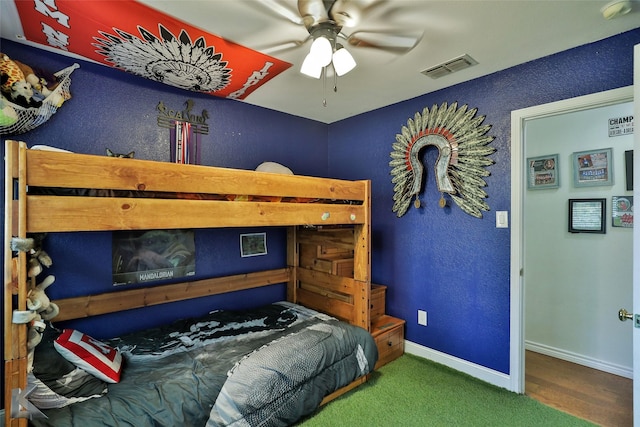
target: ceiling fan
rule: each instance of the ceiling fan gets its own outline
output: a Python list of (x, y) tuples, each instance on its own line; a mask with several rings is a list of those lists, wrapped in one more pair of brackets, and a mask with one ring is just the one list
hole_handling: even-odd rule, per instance
[(304, 45), (308, 40), (313, 40), (310, 51), (302, 65), (301, 72), (312, 77), (319, 78), (326, 73), (326, 68), (331, 65), (338, 76), (344, 75), (356, 66), (355, 61), (349, 52), (344, 48), (343, 43), (356, 48), (371, 48), (399, 54), (406, 53), (415, 47), (422, 38), (423, 31), (367, 30), (368, 18), (374, 10), (384, 5), (389, 0), (297, 0), (297, 11), (292, 10), (277, 0), (268, 0), (261, 3), (276, 13), (299, 25), (303, 25), (309, 34), (305, 39), (290, 41), (264, 49), (267, 54)]

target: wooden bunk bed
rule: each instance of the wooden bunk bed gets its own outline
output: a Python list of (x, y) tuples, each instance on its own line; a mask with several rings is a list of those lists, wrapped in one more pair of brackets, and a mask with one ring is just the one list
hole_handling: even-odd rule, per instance
[[(251, 171), (56, 152), (29, 150), (24, 142), (6, 141), (5, 162), (5, 252), (4, 303), (5, 426), (27, 426), (27, 418), (12, 418), (12, 391), (25, 389), (27, 385), (27, 325), (11, 323), (14, 310), (24, 311), (30, 284), (27, 275), (27, 254), (11, 251), (10, 237), (26, 237), (27, 233), (235, 227), (287, 227), (287, 266), (281, 269), (93, 295), (55, 301), (61, 309), (56, 322), (280, 283), (287, 283), (287, 300), (330, 315), (370, 331), (370, 182), (272, 174)], [(353, 259), (352, 274), (333, 274), (308, 264), (306, 253), (317, 247), (350, 252)], [(32, 194), (32, 188), (107, 190), (108, 197), (92, 197), (82, 193), (72, 196), (43, 192)], [(366, 381), (366, 375), (325, 397), (323, 404)], [(244, 195), (243, 201), (229, 201), (228, 195)], [(136, 197), (123, 197), (128, 191)]]

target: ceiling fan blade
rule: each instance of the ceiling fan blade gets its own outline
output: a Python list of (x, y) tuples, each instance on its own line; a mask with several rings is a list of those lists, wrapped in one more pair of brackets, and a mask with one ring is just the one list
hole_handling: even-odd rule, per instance
[(292, 40), (279, 43), (277, 45), (273, 45), (261, 47), (257, 47), (256, 50), (266, 54), (271, 55), (284, 52), (301, 46), (305, 44), (311, 37), (310, 34), (308, 37), (302, 40)]
[(361, 21), (364, 14), (376, 3), (380, 4), (385, 2), (382, 0), (336, 0), (331, 6), (329, 10), (329, 14), (332, 20), (336, 22), (341, 27), (352, 28), (358, 25)]
[(328, 12), (323, 0), (298, 0), (298, 9), (304, 23), (305, 27), (309, 30), (312, 26), (321, 22), (324, 22), (329, 20)]
[(422, 32), (405, 33), (356, 31), (347, 37), (347, 42), (354, 47), (367, 47), (380, 49), (400, 53), (405, 53), (411, 50), (418, 44), (422, 37)]
[(303, 20), (298, 11), (290, 8), (286, 6), (282, 3), (277, 0), (262, 0), (255, 3), (268, 9), (278, 15), (298, 25), (303, 24)]

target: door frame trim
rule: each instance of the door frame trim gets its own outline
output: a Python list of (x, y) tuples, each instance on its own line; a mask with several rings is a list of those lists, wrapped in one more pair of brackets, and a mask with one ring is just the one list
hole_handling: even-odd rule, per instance
[(524, 317), (524, 293), (523, 256), (524, 252), (523, 225), (523, 212), (525, 188), (524, 128), (526, 121), (540, 118), (633, 101), (633, 85), (625, 87), (568, 99), (512, 111), (511, 116), (511, 217), (510, 262), (510, 390), (517, 393), (524, 394), (525, 390), (525, 373), (524, 358), (525, 354)]

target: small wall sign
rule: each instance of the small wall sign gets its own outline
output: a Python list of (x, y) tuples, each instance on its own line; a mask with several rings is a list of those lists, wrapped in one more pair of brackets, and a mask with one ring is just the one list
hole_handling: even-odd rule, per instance
[(157, 120), (158, 126), (166, 128), (174, 129), (176, 122), (185, 122), (192, 125), (193, 133), (207, 135), (209, 132), (209, 125), (205, 122), (209, 117), (208, 111), (205, 108), (200, 115), (192, 111), (195, 103), (192, 99), (188, 99), (184, 104), (185, 108), (181, 110), (173, 109), (168, 108), (163, 101), (159, 102), (156, 108), (159, 112)]
[(182, 110), (174, 110), (167, 107), (163, 101), (159, 102), (156, 108), (159, 113), (157, 119), (158, 126), (170, 129), (170, 158), (172, 162), (183, 164), (200, 164), (200, 156), (201, 146), (200, 135), (207, 135), (209, 131), (209, 125), (205, 122), (209, 117), (207, 110), (202, 110), (201, 115), (193, 111), (194, 101), (189, 98), (184, 104), (185, 108)]
[(628, 116), (609, 118), (608, 123), (608, 136), (613, 137), (627, 135), (634, 133), (634, 115), (628, 115)]

